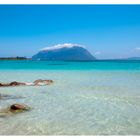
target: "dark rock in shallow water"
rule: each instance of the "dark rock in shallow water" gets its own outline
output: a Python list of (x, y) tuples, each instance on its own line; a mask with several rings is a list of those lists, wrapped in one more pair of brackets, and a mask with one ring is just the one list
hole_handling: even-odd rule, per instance
[(16, 113), (30, 110), (30, 107), (26, 105), (20, 104), (14, 104), (10, 106), (10, 111), (14, 113)]
[(23, 112), (28, 111), (31, 109), (29, 106), (21, 104), (14, 104), (12, 105), (8, 106), (10, 107), (4, 108), (0, 108), (0, 117), (6, 117), (19, 113)]
[(0, 83), (0, 87), (4, 87), (15, 86), (21, 86), (22, 84), (22, 86), (27, 84), (23, 83), (14, 81), (13, 82), (7, 83)]
[(0, 83), (0, 87), (6, 87), (13, 86), (11, 87), (20, 86), (42, 86), (43, 84), (43, 86), (52, 84), (54, 81), (52, 80), (47, 80), (37, 79), (39, 80), (35, 80), (35, 81), (31, 83), (27, 83), (26, 81), (26, 83), (18, 82), (14, 81), (9, 83)]

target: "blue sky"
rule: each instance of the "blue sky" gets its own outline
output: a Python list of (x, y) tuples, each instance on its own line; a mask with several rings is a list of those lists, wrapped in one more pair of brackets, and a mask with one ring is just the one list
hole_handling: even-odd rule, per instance
[(96, 57), (102, 59), (119, 58), (135, 56), (140, 56), (140, 5), (0, 5), (0, 57), (15, 56), (23, 56), (30, 57), (43, 48), (48, 46), (48, 47), (59, 44), (67, 43), (71, 43), (85, 45), (88, 50)]

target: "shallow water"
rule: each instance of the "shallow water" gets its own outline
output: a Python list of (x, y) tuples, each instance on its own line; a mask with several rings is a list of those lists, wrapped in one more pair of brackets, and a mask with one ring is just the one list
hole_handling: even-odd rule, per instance
[(0, 118), (0, 135), (139, 135), (140, 133), (140, 71), (131, 69), (127, 70), (123, 69), (116, 70), (112, 69), (104, 70), (93, 70), (62, 70), (45, 70), (39, 69), (33, 70), (29, 69), (29, 70), (22, 69), (13, 71), (13, 70), (6, 69), (4, 70), (0, 70), (0, 81), (6, 82), (15, 81), (27, 82), (31, 82), (37, 79), (51, 79), (55, 81), (52, 85), (36, 87), (32, 86), (28, 87), (12, 87), (0, 88), (0, 93), (3, 94), (17, 96), (23, 98), (0, 100), (0, 108), (4, 108), (11, 104), (16, 103), (22, 103), (28, 105), (32, 108), (31, 111), (26, 112), (10, 116)]

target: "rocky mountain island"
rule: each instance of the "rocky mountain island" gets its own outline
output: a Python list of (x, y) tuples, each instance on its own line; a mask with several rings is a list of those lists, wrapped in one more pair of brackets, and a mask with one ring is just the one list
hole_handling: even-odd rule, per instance
[(97, 59), (84, 47), (80, 45), (76, 44), (70, 44), (67, 43), (63, 44), (59, 44), (55, 46), (51, 47), (48, 47), (41, 50), (31, 58), (34, 60), (66, 60), (70, 61), (68, 60), (77, 61), (89, 61)]

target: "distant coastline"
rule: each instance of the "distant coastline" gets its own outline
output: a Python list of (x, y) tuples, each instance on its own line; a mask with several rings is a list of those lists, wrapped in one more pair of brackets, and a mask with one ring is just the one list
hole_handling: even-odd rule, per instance
[(30, 60), (32, 58), (20, 57), (16, 56), (18, 57), (0, 57), (0, 60)]
[[(36, 60), (39, 61), (60, 61), (73, 62), (77, 62), (75, 61), (80, 62), (86, 62), (101, 61), (125, 61), (129, 60), (130, 62), (130, 60), (135, 61), (139, 60), (138, 61), (140, 60), (140, 57), (131, 57), (129, 58), (120, 58), (116, 59), (118, 58), (114, 59), (102, 59), (88, 60)], [(18, 57), (0, 57), (0, 60), (32, 60), (32, 58), (22, 57), (16, 56)]]

